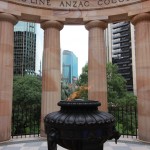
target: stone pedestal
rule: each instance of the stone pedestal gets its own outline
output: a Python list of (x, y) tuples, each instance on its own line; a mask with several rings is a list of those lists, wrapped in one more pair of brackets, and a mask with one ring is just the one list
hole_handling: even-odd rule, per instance
[(100, 110), (105, 111), (107, 111), (107, 89), (106, 70), (106, 51), (104, 39), (104, 30), (107, 26), (107, 24), (105, 22), (96, 20), (98, 21), (94, 21), (88, 22), (85, 26), (88, 31), (89, 29), (89, 42), (88, 61), (88, 99), (91, 100), (96, 100), (100, 102), (101, 102), (102, 105)]
[(136, 49), (135, 53), (136, 57), (136, 67), (137, 85), (137, 89), (138, 109), (138, 127), (139, 139), (142, 140), (150, 142), (150, 14), (148, 13), (144, 13), (134, 17), (132, 20), (132, 22), (135, 26), (135, 45)]
[(4, 13), (0, 13), (0, 142), (8, 140), (11, 138), (11, 126), (12, 108), (12, 97), (13, 79), (13, 58), (14, 40), (14, 24), (18, 23), (17, 22), (17, 18), (9, 14)]
[(44, 131), (44, 118), (48, 113), (53, 112), (58, 110), (57, 102), (61, 100), (61, 72), (60, 63), (61, 65), (60, 58), (61, 58), (60, 53), (60, 31), (63, 27), (63, 26), (60, 22), (54, 21), (46, 21), (41, 24), (41, 28), (45, 29), (44, 30), (44, 48), (43, 57), (42, 76), (42, 98), (41, 117), (41, 136), (45, 136)]

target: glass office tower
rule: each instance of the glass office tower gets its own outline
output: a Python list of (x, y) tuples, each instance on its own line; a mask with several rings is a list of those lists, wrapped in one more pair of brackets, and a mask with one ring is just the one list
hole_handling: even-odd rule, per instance
[(71, 83), (71, 84), (75, 82), (78, 78), (78, 59), (74, 53), (70, 51), (66, 50), (63, 51), (62, 64), (62, 80), (67, 83)]
[(17, 25), (15, 25), (14, 30), (14, 74), (21, 75), (27, 74), (31, 74), (35, 73), (35, 66), (36, 48), (36, 27), (35, 23), (23, 22), (19, 21)]
[(117, 64), (118, 68), (118, 72), (126, 79), (127, 83), (127, 90), (129, 91), (133, 91), (133, 81), (132, 64), (132, 52), (131, 35), (131, 27), (130, 22), (117, 22), (119, 23), (114, 23), (111, 25), (112, 37), (112, 62), (113, 64)]

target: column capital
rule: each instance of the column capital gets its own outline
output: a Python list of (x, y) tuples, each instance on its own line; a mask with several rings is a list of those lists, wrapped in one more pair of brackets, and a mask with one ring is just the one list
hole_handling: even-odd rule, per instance
[(92, 28), (98, 27), (104, 29), (107, 27), (107, 23), (103, 21), (95, 20), (93, 21), (91, 21), (86, 24), (85, 23), (85, 27), (88, 31), (89, 30)]
[(131, 23), (134, 25), (135, 25), (139, 22), (144, 21), (150, 21), (150, 13), (142, 13), (140, 14), (139, 14), (135, 16), (131, 19)]
[(42, 29), (46, 29), (52, 27), (50, 28), (55, 28), (59, 30), (62, 30), (63, 28), (63, 23), (62, 23), (58, 21), (45, 21), (41, 23), (41, 27)]
[(4, 13), (0, 13), (0, 21), (7, 21), (13, 24), (14, 26), (18, 21), (18, 20), (16, 16), (10, 14)]

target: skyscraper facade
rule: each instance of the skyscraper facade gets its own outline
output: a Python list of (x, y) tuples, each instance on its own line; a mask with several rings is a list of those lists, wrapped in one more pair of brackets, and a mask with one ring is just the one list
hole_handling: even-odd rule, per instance
[(132, 58), (132, 50), (131, 33), (131, 27), (130, 22), (117, 22), (119, 23), (114, 23), (111, 25), (112, 41), (112, 62), (113, 64), (117, 64), (118, 68), (118, 73), (119, 73), (126, 79), (127, 83), (127, 90), (129, 91), (133, 91), (133, 77)]
[(78, 76), (78, 59), (74, 53), (70, 51), (66, 50), (63, 51), (62, 62), (62, 80), (67, 83), (73, 83), (77, 80)]
[(29, 74), (35, 73), (35, 66), (36, 48), (36, 27), (35, 23), (23, 22), (20, 21), (14, 28), (14, 74), (20, 75)]

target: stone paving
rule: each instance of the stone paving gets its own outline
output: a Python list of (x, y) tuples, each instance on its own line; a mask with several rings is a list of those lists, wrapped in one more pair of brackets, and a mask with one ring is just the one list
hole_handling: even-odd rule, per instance
[[(47, 144), (46, 140), (42, 139), (36, 139), (32, 140), (28, 139), (29, 140), (21, 140), (23, 141), (15, 140), (3, 143), (0, 143), (0, 150), (47, 150)], [(116, 145), (114, 141), (107, 141), (104, 145), (104, 150), (150, 150), (150, 144), (146, 143), (143, 143), (139, 141), (133, 140), (135, 141), (131, 140), (132, 141), (126, 140), (119, 140), (117, 144)], [(58, 146), (58, 150), (67, 150), (63, 148), (59, 146)]]

